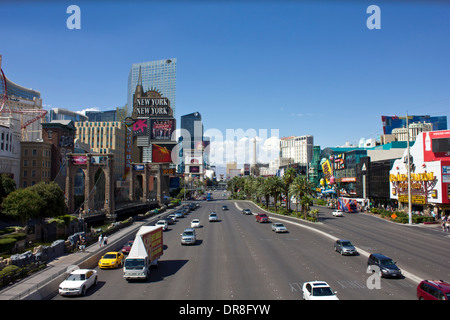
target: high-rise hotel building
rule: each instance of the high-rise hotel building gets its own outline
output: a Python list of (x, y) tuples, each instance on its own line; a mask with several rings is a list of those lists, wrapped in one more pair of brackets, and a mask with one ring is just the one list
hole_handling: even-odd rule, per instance
[(176, 80), (177, 58), (172, 58), (168, 59), (133, 64), (129, 73), (128, 80), (128, 85), (127, 100), (128, 110), (132, 110), (133, 106), (133, 96), (135, 92), (136, 86), (138, 83), (140, 71), (141, 73), (142, 85), (144, 92), (153, 89), (160, 92), (162, 97), (167, 97), (170, 101), (170, 105), (175, 116), (176, 100)]
[(126, 128), (122, 121), (103, 121), (93, 122), (88, 121), (84, 122), (75, 122), (76, 134), (75, 138), (80, 142), (89, 145), (92, 153), (101, 154), (114, 154), (114, 172), (116, 181), (121, 179), (125, 169), (125, 158)]

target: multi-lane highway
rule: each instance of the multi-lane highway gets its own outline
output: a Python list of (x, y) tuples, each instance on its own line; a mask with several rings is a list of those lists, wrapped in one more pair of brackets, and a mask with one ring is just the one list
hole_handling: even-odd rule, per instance
[[(418, 278), (439, 278), (448, 279), (449, 261), (448, 237), (430, 228), (409, 227), (392, 224), (370, 216), (359, 214), (332, 217), (330, 210), (321, 207), (321, 224), (310, 224), (293, 219), (272, 215), (272, 220), (285, 219), (289, 233), (277, 234), (271, 231), (271, 224), (256, 223), (253, 215), (242, 215), (241, 211), (245, 206), (257, 213), (256, 206), (247, 202), (235, 202), (217, 199), (213, 201), (201, 201), (201, 207), (180, 219), (164, 233), (164, 252), (157, 269), (153, 269), (148, 281), (127, 283), (122, 277), (122, 269), (108, 270), (98, 270), (99, 282), (97, 286), (89, 290), (86, 296), (80, 299), (93, 299), (206, 300), (238, 299), (253, 300), (302, 299), (301, 286), (304, 281), (323, 280), (328, 282), (341, 299), (369, 300), (382, 299), (414, 299)], [(390, 256), (406, 273), (406, 277), (399, 279), (381, 279), (381, 288), (369, 288), (367, 268), (367, 256), (363, 254), (356, 256), (342, 256), (333, 250), (333, 238), (349, 238), (363, 253), (380, 252)], [(189, 227), (192, 218), (199, 218), (204, 227), (197, 229), (197, 244), (192, 246), (181, 246), (180, 235), (184, 228)], [(212, 210), (218, 213), (220, 222), (208, 222), (208, 215)], [(228, 204), (229, 211), (220, 210), (223, 204)], [(323, 235), (307, 227), (322, 230)]]

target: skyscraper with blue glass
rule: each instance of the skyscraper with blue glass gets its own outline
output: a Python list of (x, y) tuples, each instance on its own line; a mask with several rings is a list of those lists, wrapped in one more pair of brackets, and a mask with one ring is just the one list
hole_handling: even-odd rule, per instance
[(127, 100), (128, 110), (132, 111), (133, 105), (133, 97), (139, 78), (139, 73), (141, 70), (142, 84), (144, 92), (153, 89), (159, 91), (162, 97), (166, 97), (170, 100), (170, 104), (175, 116), (176, 100), (176, 78), (177, 58), (172, 58), (168, 59), (132, 64), (132, 66), (128, 78), (128, 85)]

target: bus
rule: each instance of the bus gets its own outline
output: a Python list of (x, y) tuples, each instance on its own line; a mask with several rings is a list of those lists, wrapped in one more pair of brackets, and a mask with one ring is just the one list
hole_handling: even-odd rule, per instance
[(358, 211), (358, 203), (356, 199), (340, 197), (339, 199), (338, 197), (338, 209), (344, 212), (353, 213), (359, 212)]

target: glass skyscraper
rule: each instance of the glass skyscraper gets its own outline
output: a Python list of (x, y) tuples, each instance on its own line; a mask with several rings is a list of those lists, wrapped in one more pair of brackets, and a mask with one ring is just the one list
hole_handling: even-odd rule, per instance
[[(408, 123), (409, 125), (415, 122), (420, 122), (431, 123), (433, 128), (431, 129), (434, 131), (443, 130), (447, 130), (447, 117), (445, 116), (416, 115), (408, 115)], [(393, 129), (406, 127), (406, 117), (398, 116), (382, 116), (383, 132), (385, 134), (391, 134)]]
[(131, 113), (133, 106), (133, 95), (135, 91), (139, 76), (139, 72), (141, 72), (142, 80), (142, 84), (144, 92), (154, 89), (160, 92), (163, 97), (167, 97), (170, 101), (170, 105), (173, 110), (175, 117), (176, 101), (176, 72), (177, 58), (168, 59), (132, 64), (132, 66), (128, 78), (128, 84), (127, 103), (129, 112)]

